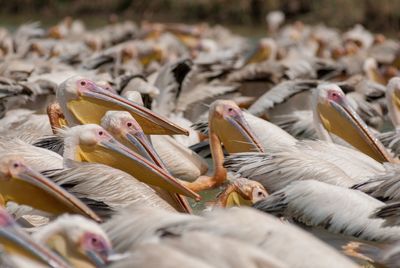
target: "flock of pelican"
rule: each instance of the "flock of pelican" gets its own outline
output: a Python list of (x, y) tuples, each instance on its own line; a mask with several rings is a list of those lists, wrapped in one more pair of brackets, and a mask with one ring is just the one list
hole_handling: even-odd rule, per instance
[(358, 25), (344, 32), (321, 25), (312, 26), (297, 22), (285, 24), (283, 13), (273, 12), (266, 16), (265, 38), (250, 40), (232, 33), (222, 26), (121, 22), (115, 21), (100, 29), (88, 30), (81, 21), (67, 18), (49, 29), (42, 28), (39, 23), (23, 24), (13, 32), (0, 27), (0, 267), (219, 267), (315, 268), (330, 267), (400, 267), (400, 43), (379, 34), (374, 34)]

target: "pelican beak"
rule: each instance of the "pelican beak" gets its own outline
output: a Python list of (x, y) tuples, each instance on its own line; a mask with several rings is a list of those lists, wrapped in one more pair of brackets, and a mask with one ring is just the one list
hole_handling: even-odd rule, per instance
[(399, 111), (400, 109), (400, 90), (394, 90), (392, 94), (393, 99), (396, 106)]
[(368, 127), (349, 104), (343, 96), (335, 100), (329, 99), (325, 101), (319, 101), (317, 104), (317, 108), (318, 114), (325, 129), (329, 132), (337, 136), (350, 144), (362, 152), (368, 155), (381, 163), (386, 162), (392, 162), (393, 160), (386, 151), (384, 147), (370, 131)]
[(102, 221), (93, 211), (77, 198), (52, 181), (21, 163), (18, 164), (21, 165), (20, 171), (9, 179), (4, 179), (0, 180), (0, 194), (7, 200), (11, 200), (21, 204), (25, 204), (40, 210), (55, 214), (61, 214), (67, 212), (81, 214), (98, 222)]
[(226, 207), (244, 206), (250, 206), (252, 205), (251, 201), (243, 198), (238, 192), (234, 191), (228, 195), (226, 203)]
[(132, 102), (99, 86), (94, 83), (91, 83), (90, 90), (84, 90), (80, 92), (80, 97), (76, 100), (70, 100), (67, 105), (68, 108), (78, 121), (82, 124), (91, 124), (89, 123), (99, 124), (105, 113), (110, 110), (121, 110), (130, 112), (131, 114), (141, 126), (146, 134), (151, 135), (171, 135), (180, 134), (189, 135), (189, 132), (172, 122), (146, 108)]
[(112, 138), (111, 139), (100, 141), (95, 150), (91, 147), (86, 147), (80, 144), (80, 159), (90, 162), (102, 163), (126, 172), (142, 182), (163, 188), (168, 191), (184, 195), (200, 201), (200, 197), (199, 195), (183, 185), (166, 171), (156, 165), (123, 145), (116, 140)]
[(113, 253), (112, 251), (108, 252), (109, 251), (99, 253), (95, 251), (91, 250), (86, 250), (85, 253), (88, 258), (95, 266), (96, 267), (105, 267), (110, 263), (109, 258)]
[(239, 108), (237, 110), (229, 114), (225, 113), (221, 116), (217, 115), (213, 115), (211, 119), (211, 123), (210, 127), (212, 131), (216, 132), (219, 138), (223, 142), (224, 146), (228, 153), (234, 153), (256, 151), (262, 152), (263, 149), (258, 140), (247, 123), (244, 117)]
[(4, 246), (6, 252), (10, 254), (14, 254), (21, 255), (27, 258), (36, 260), (41, 262), (51, 267), (62, 267), (66, 268), (71, 266), (66, 263), (59, 257), (55, 254), (46, 248), (38, 244), (31, 239), (29, 235), (22, 231), (22, 229), (10, 218), (10, 222), (0, 227), (0, 244)]
[(260, 183), (243, 178), (238, 178), (229, 186), (226, 189), (220, 196), (219, 201), (223, 207), (244, 206), (251, 206), (257, 202), (261, 200), (267, 198), (268, 194), (264, 187)]
[(148, 160), (153, 162), (159, 166), (160, 167), (166, 169), (165, 165), (164, 164), (159, 156), (143, 132), (131, 133), (129, 132), (125, 134), (125, 138), (133, 145), (138, 153), (142, 156)]

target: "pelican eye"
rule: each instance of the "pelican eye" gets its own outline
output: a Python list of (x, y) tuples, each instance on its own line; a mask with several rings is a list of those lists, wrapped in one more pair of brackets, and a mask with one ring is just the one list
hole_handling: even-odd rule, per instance
[(101, 136), (105, 133), (103, 131), (99, 131), (98, 134), (100, 136)]
[(19, 164), (18, 163), (14, 163), (13, 166), (14, 168), (18, 168), (19, 166)]
[(81, 81), (80, 84), (82, 86), (86, 86), (86, 81)]
[(127, 125), (128, 127), (132, 127), (133, 124), (130, 122), (128, 122)]

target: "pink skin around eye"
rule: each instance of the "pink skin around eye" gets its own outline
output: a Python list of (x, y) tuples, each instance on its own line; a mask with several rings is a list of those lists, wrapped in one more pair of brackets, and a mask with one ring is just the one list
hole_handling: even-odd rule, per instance
[(129, 121), (125, 123), (127, 124), (125, 125), (129, 128), (131, 129), (129, 130), (141, 131), (141, 128), (139, 124), (133, 121)]
[(94, 82), (93, 82), (89, 80), (83, 79), (78, 81), (78, 85), (81, 90), (90, 90), (94, 88), (95, 88), (95, 86)]
[(331, 91), (328, 92), (328, 98), (333, 101), (338, 101), (342, 99), (342, 97), (343, 97), (341, 93), (336, 91), (331, 90)]
[(111, 138), (111, 136), (104, 130), (98, 130), (97, 132), (97, 136), (98, 136), (100, 140), (107, 140)]
[(233, 116), (237, 115), (237, 113), (236, 109), (232, 108), (233, 107), (228, 107), (227, 110), (228, 115)]
[(110, 245), (109, 244), (104, 238), (99, 235), (91, 233), (85, 233), (83, 239), (83, 243), (85, 248), (97, 252), (104, 252), (109, 250), (110, 249)]
[(0, 227), (5, 227), (13, 224), (13, 220), (7, 213), (4, 209), (0, 209)]

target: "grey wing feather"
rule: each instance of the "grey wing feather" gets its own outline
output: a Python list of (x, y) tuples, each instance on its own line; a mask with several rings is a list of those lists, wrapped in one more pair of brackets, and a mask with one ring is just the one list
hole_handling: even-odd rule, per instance
[(371, 214), (371, 218), (378, 218), (383, 219), (386, 221), (381, 225), (385, 227), (392, 226), (396, 226), (400, 225), (400, 202), (396, 202), (388, 205), (383, 206), (379, 208)]
[(355, 185), (351, 188), (362, 191), (372, 196), (377, 199), (386, 200), (400, 201), (400, 180), (399, 176), (400, 172), (400, 166), (393, 164), (385, 164), (385, 168), (386, 170), (383, 174), (379, 174), (370, 178), (370, 179), (365, 182)]
[(317, 139), (318, 137), (314, 125), (313, 120), (313, 116), (312, 111), (308, 110), (299, 110), (293, 112), (289, 114), (278, 115), (271, 118), (271, 122), (272, 122), (280, 127), (296, 138), (299, 139)]
[[(399, 240), (400, 236), (398, 227), (384, 228), (382, 225), (383, 219), (369, 218), (373, 211), (385, 204), (361, 192), (327, 184), (312, 180), (294, 182), (268, 197), (257, 206), (269, 212), (285, 216), (287, 218), (296, 220), (310, 226), (319, 226), (324, 228), (333, 233), (340, 233), (368, 240), (379, 241), (394, 241)], [(357, 210), (353, 209), (357, 206)]]
[(292, 182), (312, 179), (322, 181), (331, 184), (346, 187), (350, 187), (355, 183), (340, 169), (328, 162), (307, 154), (304, 154), (291, 150), (282, 151), (270, 149), (268, 153), (241, 153), (229, 155), (225, 159), (224, 166), (229, 170), (243, 177), (260, 182), (269, 192), (274, 192), (283, 188)]
[(398, 128), (394, 130), (377, 134), (377, 138), (381, 141), (383, 145), (391, 150), (391, 152), (395, 154), (395, 156), (399, 156), (400, 154), (400, 129)]
[(276, 105), (285, 101), (295, 95), (303, 91), (310, 90), (316, 87), (320, 83), (316, 80), (296, 80), (292, 81), (288, 81), (282, 82), (272, 88), (258, 99), (255, 103), (251, 105), (248, 111), (254, 115), (261, 115), (269, 109), (273, 108)]

